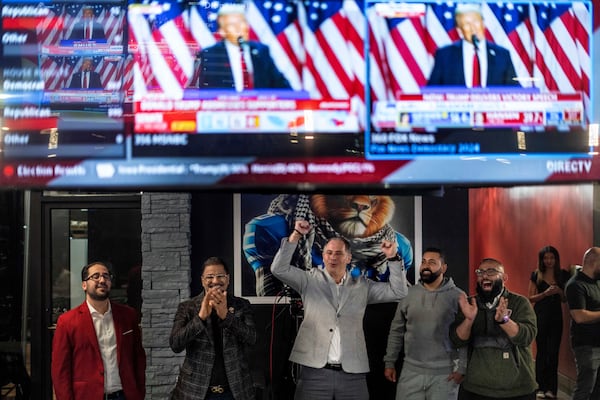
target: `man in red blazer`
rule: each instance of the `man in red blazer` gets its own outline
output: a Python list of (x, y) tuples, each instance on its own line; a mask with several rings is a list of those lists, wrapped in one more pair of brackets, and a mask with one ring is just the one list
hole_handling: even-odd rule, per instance
[(59, 317), (53, 341), (51, 372), (56, 400), (143, 400), (145, 395), (145, 377), (146, 357), (141, 341), (141, 335), (134, 308), (109, 301), (109, 296), (113, 277), (108, 267), (99, 261), (86, 265), (82, 270), (82, 287), (86, 295), (86, 301)]

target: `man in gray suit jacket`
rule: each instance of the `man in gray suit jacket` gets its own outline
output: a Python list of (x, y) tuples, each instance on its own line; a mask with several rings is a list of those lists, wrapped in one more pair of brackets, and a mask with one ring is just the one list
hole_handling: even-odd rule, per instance
[(245, 355), (248, 347), (256, 343), (256, 330), (251, 307), (248, 300), (228, 294), (229, 274), (226, 264), (220, 258), (211, 257), (203, 264), (202, 281), (204, 293), (180, 304), (176, 313), (170, 339), (170, 346), (176, 354), (186, 349), (186, 354), (171, 400), (215, 399), (224, 400), (252, 400), (254, 396), (253, 383), (248, 361)]
[(403, 261), (397, 254), (397, 242), (383, 239), (381, 250), (387, 256), (390, 273), (389, 282), (376, 282), (363, 277), (354, 277), (347, 273), (347, 266), (351, 260), (350, 244), (342, 237), (331, 238), (323, 249), (324, 268), (303, 270), (290, 264), (300, 238), (310, 233), (312, 228), (308, 221), (298, 220), (289, 238), (284, 238), (271, 266), (272, 274), (298, 292), (301, 296), (304, 309), (304, 315), (289, 360), (302, 366), (295, 393), (295, 400), (330, 400), (336, 398), (367, 400), (369, 396), (366, 381), (366, 373), (370, 370), (363, 328), (363, 318), (367, 304), (400, 301), (407, 293), (407, 284)]

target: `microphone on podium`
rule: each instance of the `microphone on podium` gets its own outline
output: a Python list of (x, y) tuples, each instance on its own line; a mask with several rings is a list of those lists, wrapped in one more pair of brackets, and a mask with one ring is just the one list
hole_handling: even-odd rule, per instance
[(472, 41), (476, 49), (478, 50), (480, 40), (479, 39), (474, 33), (471, 37), (472, 39)]

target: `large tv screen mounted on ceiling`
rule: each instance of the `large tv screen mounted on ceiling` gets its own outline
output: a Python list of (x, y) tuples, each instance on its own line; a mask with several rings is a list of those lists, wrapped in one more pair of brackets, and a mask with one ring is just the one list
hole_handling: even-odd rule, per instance
[(600, 180), (600, 163), (596, 160), (597, 128), (594, 112), (594, 88), (592, 5), (589, 1), (553, 2), (451, 2), (371, 0), (308, 1), (288, 0), (205, 1), (64, 1), (2, 0), (2, 79), (0, 149), (0, 182), (4, 187), (164, 189), (212, 188), (233, 190), (378, 188), (383, 189), (421, 186), (506, 184)]

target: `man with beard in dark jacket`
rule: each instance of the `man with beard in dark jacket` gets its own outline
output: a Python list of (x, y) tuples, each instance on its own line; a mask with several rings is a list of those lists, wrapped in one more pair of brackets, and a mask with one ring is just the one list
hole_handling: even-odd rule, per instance
[(529, 300), (525, 297), (508, 291), (504, 286), (507, 276), (501, 262), (492, 258), (485, 258), (475, 272), (477, 279), (477, 295), (472, 298), (463, 295), (458, 299), (461, 310), (450, 330), (451, 341), (458, 347), (468, 346), (469, 354), (467, 372), (460, 389), (459, 400), (489, 400), (493, 399), (534, 400), (537, 386), (531, 345), (537, 334), (536, 316)]

